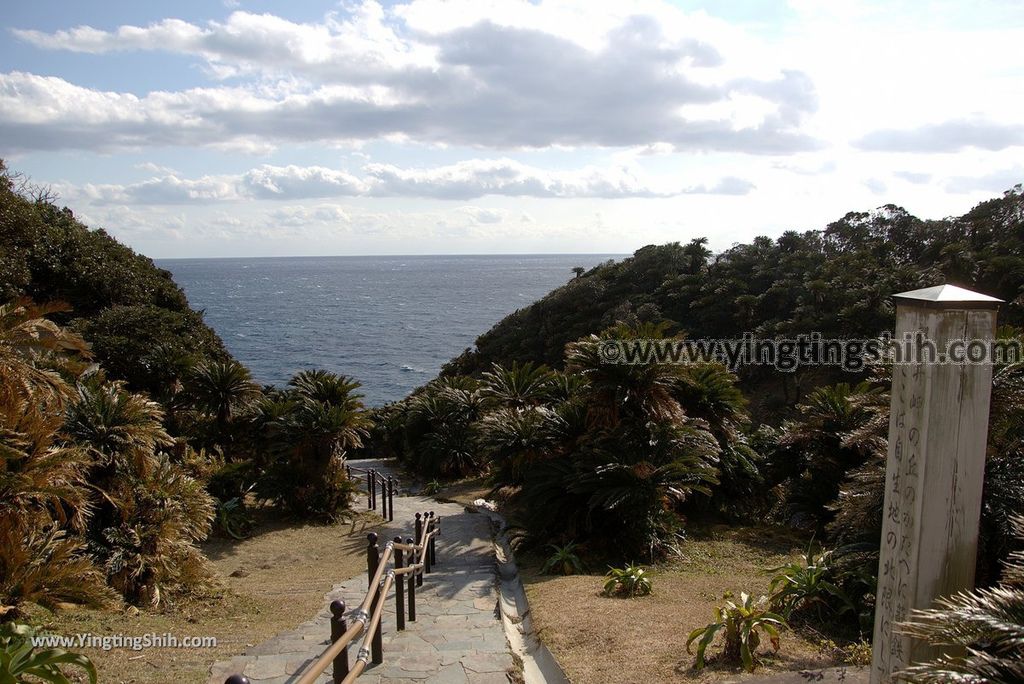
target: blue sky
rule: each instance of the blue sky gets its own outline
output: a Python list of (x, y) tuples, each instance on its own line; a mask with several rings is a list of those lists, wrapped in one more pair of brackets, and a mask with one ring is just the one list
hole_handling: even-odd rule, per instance
[(821, 227), (847, 212), (896, 203), (925, 218), (958, 214), (1024, 180), (1024, 4), (1011, 0), (956, 2), (777, 1), (429, 0), (278, 3), (195, 1), (183, 2), (35, 2), (0, 8), (0, 155), (10, 167), (53, 189), (80, 218), (153, 257), (348, 254), (579, 252), (623, 253), (647, 244), (706, 236), (717, 250), (760, 234)]

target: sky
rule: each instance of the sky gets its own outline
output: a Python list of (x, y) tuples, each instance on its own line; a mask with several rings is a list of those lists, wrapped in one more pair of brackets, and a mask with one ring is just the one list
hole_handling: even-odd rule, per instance
[(646, 244), (706, 237), (716, 251), (755, 237), (823, 227), (846, 214), (894, 203), (925, 219), (956, 215), (1024, 180), (1024, 4), (1018, 0), (935, 1), (771, 0), (443, 0), (258, 2), (247, 0), (180, 0), (176, 2), (37, 0), (0, 6), (0, 156), (9, 168), (48, 188), (82, 220), (154, 258), (301, 255), (541, 253), (629, 253)]

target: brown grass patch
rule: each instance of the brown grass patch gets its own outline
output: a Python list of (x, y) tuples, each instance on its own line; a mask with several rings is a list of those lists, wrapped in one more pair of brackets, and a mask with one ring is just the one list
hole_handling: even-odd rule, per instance
[(474, 501), (481, 498), (487, 499), (489, 494), (493, 488), (488, 482), (487, 477), (471, 477), (445, 484), (442, 490), (433, 496), (440, 501), (457, 503), (467, 506), (472, 506)]
[(203, 545), (203, 551), (211, 561), (222, 586), (208, 595), (185, 600), (160, 611), (106, 611), (79, 609), (50, 613), (38, 609), (31, 614), (32, 622), (55, 634), (142, 635), (215, 636), (219, 645), (213, 649), (149, 649), (145, 651), (84, 649), (80, 650), (95, 662), (103, 684), (165, 684), (207, 681), (210, 666), (312, 618), (322, 605), (324, 594), (336, 584), (365, 570), (365, 535), (382, 521), (375, 513), (363, 513), (352, 523), (314, 525), (281, 521), (277, 510), (260, 508), (253, 536), (242, 541), (215, 539)]
[(647, 684), (664, 681), (709, 682), (727, 678), (732, 680), (784, 671), (836, 665), (833, 656), (823, 654), (816, 642), (792, 630), (783, 633), (779, 654), (772, 654), (766, 640), (759, 653), (763, 660), (753, 675), (746, 675), (738, 669), (714, 662), (720, 647), (720, 639), (708, 650), (709, 666), (699, 674), (692, 669), (693, 656), (686, 653), (685, 643), (688, 632), (711, 621), (713, 608), (720, 603), (724, 591), (747, 592), (756, 596), (767, 593), (770, 576), (764, 571), (799, 556), (805, 542), (782, 530), (770, 528), (730, 528), (722, 526), (710, 529), (682, 544), (683, 559), (652, 569), (653, 594), (632, 600), (602, 597), (603, 576), (597, 574), (563, 577), (537, 575), (542, 558), (524, 558), (522, 575), (535, 625), (544, 643), (550, 648), (572, 682), (634, 682)]

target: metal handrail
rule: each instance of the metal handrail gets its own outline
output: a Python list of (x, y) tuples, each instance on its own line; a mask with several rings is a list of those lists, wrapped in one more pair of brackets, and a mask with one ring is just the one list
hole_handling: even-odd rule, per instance
[[(354, 667), (342, 681), (342, 684), (347, 684), (355, 680), (366, 668), (371, 657), (371, 642), (379, 627), (385, 602), (384, 600), (379, 600), (376, 605), (367, 632), (364, 637)], [(395, 577), (395, 571), (390, 569), (379, 592), (385, 598), (393, 584)], [(307, 681), (303, 678), (298, 684), (312, 684), (321, 673), (317, 673)]]
[[(379, 482), (381, 497), (381, 515), (389, 521), (394, 520), (393, 504), (394, 492), (401, 487), (398, 478), (391, 475), (385, 476), (374, 468), (366, 469), (351, 466), (345, 463), (347, 477), (351, 480), (360, 482), (360, 489), (367, 497), (367, 505), (370, 510), (377, 510), (377, 491)], [(364, 483), (362, 477), (353, 477), (353, 473), (358, 474), (362, 473), (366, 475)]]
[[(397, 579), (398, 589), (395, 594), (397, 630), (405, 629), (405, 606), (403, 585), (408, 574), (408, 620), (415, 621), (415, 587), (422, 585), (423, 575), (429, 573), (436, 560), (434, 540), (440, 533), (440, 519), (431, 511), (425, 514), (415, 513), (415, 531), (420, 543), (409, 538), (403, 544), (398, 537), (386, 543), (382, 552), (378, 552), (376, 532), (368, 534), (368, 588), (358, 609), (346, 613), (344, 601), (334, 601), (331, 605), (331, 643), (298, 680), (295, 684), (314, 684), (330, 665), (334, 665), (333, 682), (344, 684), (352, 682), (364, 672), (372, 658), (375, 664), (383, 661), (380, 626), (385, 602)], [(361, 635), (362, 639), (356, 661), (350, 671), (348, 664), (347, 647)], [(228, 678), (224, 684), (249, 684), (248, 678), (236, 673)], [(402, 565), (404, 551), (411, 552), (409, 565)], [(348, 619), (355, 621), (347, 626)]]

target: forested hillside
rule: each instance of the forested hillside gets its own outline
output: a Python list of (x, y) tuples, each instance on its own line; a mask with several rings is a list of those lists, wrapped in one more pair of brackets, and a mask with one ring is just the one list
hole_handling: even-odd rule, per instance
[(132, 389), (149, 391), (153, 396), (162, 396), (186, 369), (209, 360), (226, 360), (229, 356), (217, 334), (203, 322), (201, 314), (190, 309), (184, 293), (173, 281), (169, 272), (156, 267), (152, 260), (121, 244), (102, 229), (93, 230), (77, 220), (70, 209), (58, 207), (45, 196), (45, 191), (25, 187), (20, 178), (9, 174), (0, 160), (0, 303), (25, 296), (39, 303), (64, 302), (69, 308), (53, 315), (52, 319), (81, 333), (92, 346), (93, 353), (112, 378), (126, 380)]
[[(996, 296), (1009, 302), (1000, 310), (1000, 322), (1019, 326), (1024, 320), (1024, 195), (1019, 185), (1002, 196), (979, 205), (963, 216), (938, 220), (922, 220), (891, 204), (869, 213), (852, 212), (822, 230), (787, 232), (776, 239), (760, 237), (715, 255), (707, 248), (707, 239), (643, 247), (630, 258), (596, 267), (535, 303), (508, 316), (478, 339), (476, 350), (468, 351), (447, 366), (444, 374), (479, 374), (495, 362), (533, 361), (561, 368), (566, 344), (620, 322), (628, 323), (669, 321), (671, 332), (681, 332), (692, 338), (735, 338), (746, 332), (765, 337), (817, 332), (827, 337), (865, 337), (891, 329), (894, 318), (890, 294), (948, 282)], [(769, 388), (777, 408), (794, 404), (812, 386), (835, 380), (837, 372), (805, 369), (794, 375), (749, 368), (740, 374), (744, 389)]]

